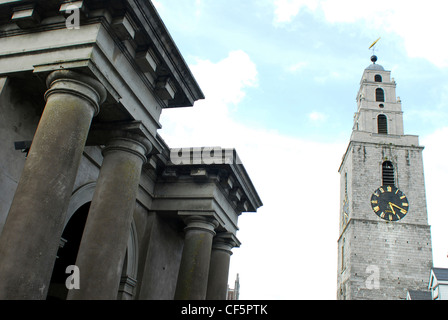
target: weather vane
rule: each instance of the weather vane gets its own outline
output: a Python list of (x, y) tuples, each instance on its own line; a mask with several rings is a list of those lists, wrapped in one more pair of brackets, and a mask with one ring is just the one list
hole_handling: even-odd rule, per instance
[(369, 48), (370, 51), (371, 49), (374, 56), (375, 54), (375, 46), (381, 38), (380, 36), (379, 38), (372, 43)]

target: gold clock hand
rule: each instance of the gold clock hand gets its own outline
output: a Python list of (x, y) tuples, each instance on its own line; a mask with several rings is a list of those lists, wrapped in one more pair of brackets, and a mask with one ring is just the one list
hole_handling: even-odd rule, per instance
[(400, 207), (393, 203), (389, 202), (390, 205), (395, 207), (401, 210), (402, 210), (404, 209)]
[(389, 205), (394, 215), (396, 215), (396, 214), (392, 206), (393, 205), (390, 201), (389, 204)]
[(391, 205), (399, 209), (402, 213), (406, 213), (408, 211), (404, 209), (396, 205), (397, 204), (390, 203)]

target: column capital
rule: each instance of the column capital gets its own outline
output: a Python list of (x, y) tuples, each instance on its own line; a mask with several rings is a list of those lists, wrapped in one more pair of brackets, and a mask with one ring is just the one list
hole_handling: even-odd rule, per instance
[(108, 151), (115, 150), (127, 151), (136, 154), (143, 159), (145, 163), (147, 160), (147, 156), (152, 152), (155, 141), (152, 135), (140, 121), (122, 121), (118, 122), (98, 123), (92, 125), (87, 142), (87, 145), (104, 145), (107, 147), (103, 151), (103, 157)]
[(101, 83), (93, 78), (70, 70), (58, 70), (49, 74), (46, 80), (46, 84), (48, 88), (44, 96), (45, 100), (48, 100), (51, 95), (55, 93), (67, 93), (82, 97), (90, 103), (94, 111), (94, 117), (100, 112), (100, 106), (105, 100), (107, 96), (107, 91)]
[(187, 231), (194, 230), (198, 230), (208, 232), (212, 234), (214, 236), (216, 235), (215, 228), (217, 228), (219, 224), (217, 220), (213, 217), (207, 216), (197, 216), (193, 215), (191, 216), (187, 216), (184, 220), (187, 225), (184, 230)]
[(241, 245), (240, 241), (238, 240), (234, 234), (225, 232), (221, 232), (223, 233), (219, 233), (214, 237), (212, 249), (215, 250), (220, 250), (232, 255), (232, 249)]
[(115, 132), (108, 142), (105, 147), (102, 151), (103, 157), (108, 153), (116, 151), (121, 151), (130, 153), (136, 155), (142, 159), (143, 163), (146, 163), (147, 159), (147, 155), (152, 151), (152, 145), (148, 139), (142, 136), (128, 132), (124, 131), (118, 131), (120, 132)]

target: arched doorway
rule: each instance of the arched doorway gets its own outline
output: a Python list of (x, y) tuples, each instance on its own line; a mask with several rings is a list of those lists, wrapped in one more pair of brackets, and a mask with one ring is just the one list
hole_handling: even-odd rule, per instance
[[(92, 182), (85, 185), (76, 190), (72, 196), (68, 208), (64, 231), (61, 237), (60, 246), (55, 263), (47, 297), (48, 300), (65, 300), (68, 293), (65, 282), (71, 273), (66, 273), (66, 266), (75, 265), (79, 247), (87, 218), (96, 183)], [(134, 220), (132, 220), (130, 234), (127, 244), (127, 249), (122, 274), (119, 291), (117, 294), (117, 299), (131, 300), (135, 298), (135, 288), (137, 284), (138, 246), (137, 229)]]
[(66, 268), (71, 265), (75, 265), (79, 247), (90, 206), (90, 202), (83, 205), (72, 215), (65, 228), (61, 238), (58, 252), (53, 271), (47, 296), (47, 300), (65, 300), (69, 290), (66, 288), (65, 281), (70, 274), (66, 274)]

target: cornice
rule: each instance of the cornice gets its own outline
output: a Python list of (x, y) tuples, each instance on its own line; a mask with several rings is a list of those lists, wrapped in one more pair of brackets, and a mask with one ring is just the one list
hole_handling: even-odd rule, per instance
[[(203, 93), (151, 1), (137, 0), (113, 0), (109, 1), (97, 0), (68, 1), (58, 0), (22, 0), (10, 1), (2, 0), (0, 4), (0, 37), (8, 37), (66, 28), (67, 5), (73, 3), (80, 6), (81, 29), (83, 25), (99, 23), (105, 28), (114, 40), (126, 58), (136, 70), (138, 75), (142, 80), (161, 101), (160, 105), (166, 108), (193, 106), (194, 102), (204, 98)], [(24, 12), (14, 18), (15, 12)]]
[[(247, 212), (256, 212), (258, 208), (262, 206), (262, 202), (257, 193), (248, 174), (234, 149), (209, 148), (184, 148), (182, 149), (171, 149), (171, 154), (170, 159), (163, 167), (162, 171), (159, 175), (161, 181), (172, 182), (176, 182), (187, 181), (192, 179), (199, 183), (213, 182), (217, 185), (238, 213)], [(222, 157), (211, 158), (203, 155), (205, 154), (210, 155), (211, 149), (221, 153)], [(182, 161), (173, 159), (174, 154), (182, 154)]]

